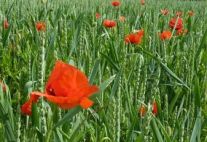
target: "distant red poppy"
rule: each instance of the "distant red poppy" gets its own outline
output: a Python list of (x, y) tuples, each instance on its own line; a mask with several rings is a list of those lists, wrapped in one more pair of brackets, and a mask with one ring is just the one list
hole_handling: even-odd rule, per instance
[(49, 101), (58, 105), (60, 108), (65, 109), (70, 109), (75, 107), (79, 105), (83, 108), (86, 109), (92, 106), (93, 105), (93, 101), (92, 101), (88, 98), (93, 94), (99, 91), (98, 87), (94, 85), (90, 85), (88, 80), (86, 76), (81, 71), (74, 67), (61, 61), (57, 61), (53, 70), (49, 78), (45, 88), (45, 93), (37, 92), (32, 92), (30, 96), (30, 98), (26, 103), (22, 105), (21, 109), (23, 114), (31, 115), (31, 107), (32, 103), (36, 103), (40, 95), (44, 97)]
[(156, 101), (153, 101), (152, 108), (152, 112), (155, 116), (156, 115), (158, 114), (158, 110)]
[(37, 31), (45, 31), (46, 30), (46, 26), (45, 22), (38, 21), (40, 22), (36, 22), (36, 27)]
[(167, 31), (163, 31), (160, 35), (160, 39), (162, 40), (165, 40), (170, 39), (172, 35), (171, 31), (165, 30)]
[(145, 0), (140, 0), (140, 4), (143, 5), (145, 4)]
[(139, 110), (140, 115), (141, 117), (145, 116), (146, 112), (147, 111), (145, 106), (143, 105), (142, 104)]
[(116, 26), (116, 22), (113, 20), (109, 20), (107, 19), (103, 21), (103, 25), (108, 28), (112, 28)]
[(0, 87), (2, 87), (3, 92), (6, 92), (6, 86), (0, 79)]
[(160, 11), (162, 15), (168, 15), (169, 13), (168, 9), (161, 9)]
[(119, 0), (116, 0), (112, 1), (111, 5), (112, 3), (112, 6), (116, 7), (120, 6), (121, 2)]
[(125, 22), (126, 18), (124, 16), (120, 16), (119, 19), (120, 22)]
[(189, 32), (188, 31), (187, 29), (186, 29), (179, 29), (178, 31), (177, 29), (176, 35), (184, 35)]
[(188, 14), (191, 18), (194, 14), (194, 12), (192, 11), (188, 11)]
[(176, 17), (178, 18), (172, 18), (169, 23), (170, 28), (173, 28), (171, 29), (175, 28), (175, 30), (179, 30), (183, 28), (183, 22), (182, 18)]
[(3, 23), (3, 25), (4, 29), (8, 29), (9, 28), (9, 24), (7, 19), (5, 19)]
[(125, 42), (127, 43), (136, 44), (140, 44), (143, 36), (144, 34), (144, 30), (141, 30), (136, 33), (133, 33), (126, 36), (125, 38)]
[(176, 14), (177, 17), (181, 17), (182, 15), (182, 11), (177, 11)]
[(101, 18), (101, 14), (100, 13), (96, 13), (95, 17), (96, 15), (96, 19), (97, 19)]

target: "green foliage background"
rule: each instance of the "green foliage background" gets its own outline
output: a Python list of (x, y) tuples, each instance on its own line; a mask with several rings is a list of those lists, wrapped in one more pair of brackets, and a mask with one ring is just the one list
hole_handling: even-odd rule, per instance
[[(10, 27), (7, 31), (0, 26), (0, 77), (7, 85), (7, 92), (4, 94), (0, 86), (0, 139), (6, 141), (35, 141), (106, 142), (154, 141), (181, 142), (207, 142), (207, 23), (207, 16), (206, 2), (146, 0), (143, 7), (138, 0), (124, 0), (119, 8), (112, 7), (109, 0), (45, 0), (41, 1), (35, 0), (0, 0), (0, 20), (8, 19)], [(33, 115), (29, 117), (21, 114), (20, 107), (28, 98), (29, 93), (33, 90), (42, 90), (57, 58), (74, 65), (81, 70), (88, 76), (91, 83), (99, 86), (101, 91), (93, 97), (96, 103), (93, 107), (87, 110), (83, 110), (78, 107), (67, 111), (59, 109), (58, 107), (43, 100), (32, 107)], [(184, 28), (188, 30), (188, 34), (183, 36), (174, 36), (170, 41), (161, 41), (158, 35), (161, 31), (169, 29), (168, 24), (170, 18), (174, 17), (176, 11), (183, 11)], [(145, 34), (141, 45), (126, 45), (123, 40), (126, 35), (137, 29), (144, 29)], [(117, 20), (118, 24), (115, 29), (105, 29), (102, 25), (102, 21), (107, 18)], [(36, 32), (35, 21), (45, 21), (47, 26), (46, 32)], [(154, 99), (158, 104), (158, 115), (154, 116), (151, 112), (151, 104)], [(144, 117), (140, 117), (139, 111), (140, 105), (145, 105), (148, 110)], [(165, 7), (171, 12), (166, 16), (162, 16), (159, 11)], [(118, 21), (120, 15), (127, 17), (124, 23)], [(190, 18), (187, 13), (191, 9), (196, 14)], [(95, 19), (95, 12), (101, 13), (101, 19)]]

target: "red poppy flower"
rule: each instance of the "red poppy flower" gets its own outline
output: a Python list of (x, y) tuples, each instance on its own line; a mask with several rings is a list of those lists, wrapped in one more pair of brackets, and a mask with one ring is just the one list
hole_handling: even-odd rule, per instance
[(146, 107), (143, 105), (142, 104), (139, 110), (140, 115), (141, 117), (145, 116), (146, 112)]
[(153, 101), (152, 108), (152, 112), (155, 116), (156, 115), (158, 114), (158, 110), (156, 101)]
[(162, 15), (168, 15), (169, 13), (170, 12), (166, 9), (161, 9), (161, 11), (160, 11)]
[(140, 0), (140, 4), (143, 5), (145, 4), (145, 0)]
[(119, 19), (120, 22), (125, 22), (126, 18), (124, 16), (120, 16)]
[(188, 14), (190, 17), (194, 15), (194, 12), (192, 11), (188, 11)]
[(3, 92), (6, 92), (6, 86), (0, 79), (0, 87), (2, 87)]
[(160, 39), (162, 40), (166, 40), (171, 38), (172, 34), (171, 31), (163, 31), (160, 35)]
[(4, 29), (8, 29), (9, 28), (9, 24), (7, 18), (5, 21), (4, 19), (3, 25)]
[(112, 28), (116, 26), (116, 22), (115, 21), (106, 19), (106, 20), (103, 21), (103, 25), (108, 28)]
[(46, 30), (46, 26), (45, 22), (38, 21), (40, 22), (36, 22), (36, 27), (37, 31), (45, 31)]
[(115, 1), (112, 1), (111, 5), (112, 3), (112, 6), (117, 7), (122, 3), (118, 0), (113, 0)]
[(184, 35), (189, 31), (186, 29), (179, 29), (178, 31), (177, 29), (176, 35)]
[(177, 17), (181, 17), (182, 15), (182, 11), (177, 11), (176, 14)]
[(74, 67), (61, 61), (57, 61), (53, 70), (49, 78), (45, 88), (45, 93), (37, 92), (32, 92), (30, 96), (30, 99), (24, 104), (23, 104), (21, 109), (24, 114), (31, 115), (31, 107), (32, 103), (36, 103), (37, 102), (39, 97), (42, 96), (46, 98), (49, 101), (56, 104), (63, 109), (69, 109), (75, 107), (79, 105), (83, 108), (86, 109), (92, 106), (94, 102), (89, 99), (90, 96), (95, 93), (99, 90), (97, 86), (91, 86), (88, 81), (87, 77), (81, 71)]
[(97, 13), (96, 13), (95, 17), (96, 15), (96, 19), (97, 19), (101, 18), (101, 14)]
[(125, 38), (125, 42), (127, 43), (136, 44), (140, 44), (141, 42), (141, 40), (144, 34), (144, 31), (142, 30), (138, 31), (137, 33), (133, 33), (126, 36)]
[(175, 28), (175, 30), (179, 30), (183, 28), (183, 22), (182, 18), (176, 17), (178, 18), (172, 18), (169, 23), (170, 28), (173, 28), (171, 29)]

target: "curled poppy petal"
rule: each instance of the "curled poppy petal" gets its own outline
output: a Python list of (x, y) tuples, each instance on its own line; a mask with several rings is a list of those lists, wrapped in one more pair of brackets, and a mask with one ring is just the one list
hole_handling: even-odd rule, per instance
[(39, 98), (39, 96), (35, 95), (31, 95), (30, 100), (28, 100), (32, 103), (37, 103), (37, 102)]
[(29, 101), (25, 103), (21, 106), (21, 112), (26, 115), (32, 115), (32, 110), (31, 109), (32, 103)]

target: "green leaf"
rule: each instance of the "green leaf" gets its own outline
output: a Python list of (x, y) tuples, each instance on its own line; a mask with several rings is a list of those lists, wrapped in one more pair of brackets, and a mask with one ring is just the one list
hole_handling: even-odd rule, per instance
[(81, 108), (79, 107), (77, 107), (73, 109), (68, 111), (66, 115), (64, 115), (62, 119), (57, 122), (54, 127), (54, 128), (58, 127), (71, 120), (75, 115), (81, 111)]
[(195, 57), (194, 63), (195, 61), (194, 65), (195, 63), (195, 70), (198, 71), (198, 65), (197, 67), (198, 63), (199, 57), (202, 52), (202, 50), (206, 49), (207, 47), (206, 48), (207, 42), (207, 28), (206, 30), (203, 37), (199, 47), (196, 53), (194, 59)]
[(114, 85), (113, 83), (112, 90), (110, 95), (110, 99), (112, 99), (112, 98), (115, 94), (119, 86), (120, 81), (121, 73), (118, 73), (115, 78), (114, 81)]
[(32, 125), (35, 127), (39, 127), (39, 119), (40, 117), (37, 109), (37, 105), (33, 103), (32, 106), (32, 116), (31, 117), (32, 121)]
[(155, 136), (157, 141), (160, 142), (164, 142), (164, 141), (161, 134), (156, 122), (155, 119), (152, 119), (151, 121), (151, 125), (153, 132), (154, 136)]
[(185, 87), (190, 90), (190, 89), (183, 80), (182, 80), (172, 71), (167, 67), (167, 65), (162, 62), (162, 60), (149, 52), (142, 49), (140, 50), (144, 52), (143, 53), (147, 54), (148, 55), (152, 58), (156, 60), (163, 68), (167, 73), (181, 84)]
[(200, 111), (197, 116), (193, 130), (191, 137), (190, 142), (195, 142), (199, 141), (201, 133), (201, 111)]
[(100, 60), (99, 59), (97, 60), (96, 61), (91, 74), (89, 78), (91, 84), (93, 84), (94, 79), (98, 71), (100, 63)]
[(167, 142), (171, 142), (170, 138), (164, 127), (160, 121), (160, 120), (155, 118), (156, 121), (161, 129), (163, 134), (164, 134), (165, 138), (165, 141)]
[(112, 83), (116, 76), (117, 75), (114, 75), (112, 76), (101, 84), (100, 87), (101, 92), (102, 92)]
[(13, 131), (10, 120), (8, 114), (5, 110), (3, 106), (2, 107), (2, 103), (0, 103), (0, 119), (3, 123), (1, 124), (4, 124), (5, 131), (6, 137), (8, 141), (15, 142), (16, 140), (14, 133), (14, 129)]

